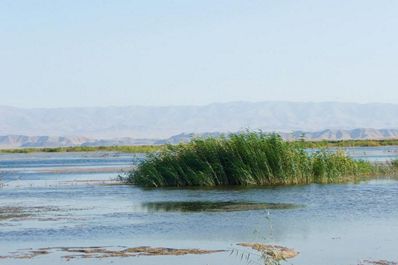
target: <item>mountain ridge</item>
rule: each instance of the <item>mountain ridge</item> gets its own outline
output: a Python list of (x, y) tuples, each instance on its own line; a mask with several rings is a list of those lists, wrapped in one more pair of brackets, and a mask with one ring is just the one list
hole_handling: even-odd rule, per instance
[(183, 132), (190, 133), (203, 133), (215, 131), (222, 132), (234, 132), (246, 129), (256, 130), (286, 132), (299, 131), (320, 131), (326, 128), (333, 130), (350, 130), (358, 128), (371, 128), (380, 129), (387, 128), (398, 129), (398, 104), (370, 103), (308, 102), (285, 102), (281, 101), (249, 102), (241, 102), (217, 103), (195, 106), (159, 106), (91, 107), (69, 108), (34, 108), (0, 107), (0, 135), (21, 135), (32, 136), (41, 135), (64, 136), (70, 137), (83, 135), (90, 138), (101, 139), (108, 139), (128, 137), (135, 139), (164, 139)]
[(188, 133), (203, 133), (215, 131), (224, 132), (233, 132), (247, 129), (256, 130), (286, 132), (297, 131), (320, 131), (326, 128), (333, 130), (350, 130), (358, 128), (373, 128), (377, 129), (390, 128), (394, 129), (398, 128), (398, 104), (377, 103), (297, 102), (271, 101), (267, 102), (239, 102), (217, 103), (195, 106), (159, 106), (93, 107), (67, 108), (32, 108), (0, 107), (0, 135), (25, 135), (30, 136), (43, 135), (66, 136), (70, 137), (83, 135), (90, 138), (107, 139), (130, 137), (136, 139), (164, 139), (183, 132)]

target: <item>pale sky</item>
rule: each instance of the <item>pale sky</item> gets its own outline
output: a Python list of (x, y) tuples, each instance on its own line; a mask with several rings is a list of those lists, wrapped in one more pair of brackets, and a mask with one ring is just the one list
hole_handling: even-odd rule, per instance
[(106, 0), (100, 1), (58, 0), (1, 0), (0, 5), (0, 105), (35, 107), (148, 105), (172, 105), (203, 104), (232, 101), (322, 101), (379, 102), (398, 103), (398, 0), (332, 0), (328, 1), (266, 0), (202, 0), (198, 1), (180, 0), (138, 0)]

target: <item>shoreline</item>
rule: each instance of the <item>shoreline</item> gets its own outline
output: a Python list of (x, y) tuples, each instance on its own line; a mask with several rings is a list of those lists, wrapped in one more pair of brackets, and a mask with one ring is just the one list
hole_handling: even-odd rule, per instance
[[(151, 153), (158, 152), (167, 145), (134, 145), (132, 146), (79, 146), (57, 147), (27, 147), (5, 148), (0, 148), (0, 154), (27, 153), (57, 153), (80, 152), (109, 152), (132, 153)], [(398, 146), (398, 139), (369, 139), (367, 140), (303, 140), (289, 141), (290, 143), (299, 145), (304, 148), (339, 148), (362, 147), (391, 147)]]

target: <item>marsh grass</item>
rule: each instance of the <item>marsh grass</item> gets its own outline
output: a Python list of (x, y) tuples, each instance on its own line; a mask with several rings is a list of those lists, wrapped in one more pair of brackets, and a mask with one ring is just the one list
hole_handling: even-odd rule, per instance
[(286, 142), (278, 135), (253, 132), (239, 133), (216, 138), (196, 139), (187, 144), (167, 145), (159, 152), (150, 154), (146, 160), (128, 174), (127, 183), (151, 187), (174, 186), (178, 187), (191, 186), (250, 185), (275, 185), (321, 183), (335, 183), (349, 181), (354, 181), (360, 176), (366, 176), (377, 174), (381, 169), (386, 170), (386, 168), (377, 167), (368, 162), (354, 160), (341, 151), (333, 153), (323, 150), (309, 154), (302, 146), (300, 142)]

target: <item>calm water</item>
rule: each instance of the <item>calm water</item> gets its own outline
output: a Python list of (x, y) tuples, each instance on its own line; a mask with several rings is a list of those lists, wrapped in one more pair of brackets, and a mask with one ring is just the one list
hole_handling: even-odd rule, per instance
[[(109, 185), (108, 181), (116, 178), (119, 172), (144, 159), (143, 155), (107, 153), (77, 153), (58, 154), (28, 154), (0, 155), (0, 177), (5, 185), (0, 190), (0, 210), (16, 209), (26, 215), (0, 220), (0, 256), (5, 256), (17, 249), (62, 246), (141, 246), (238, 250), (244, 252), (235, 245), (241, 242), (263, 242), (286, 246), (299, 250), (301, 254), (286, 264), (309, 265), (321, 264), (330, 265), (357, 264), (366, 259), (398, 261), (398, 181), (383, 179), (353, 184), (329, 185), (310, 185), (266, 188), (234, 189), (141, 189), (133, 186)], [(95, 259), (74, 259), (67, 262), (59, 252), (26, 260), (20, 259), (0, 259), (1, 264), (193, 264), (248, 264), (238, 257), (227, 252), (217, 254), (168, 257), (142, 257)], [(304, 207), (295, 208), (222, 212), (164, 210), (145, 207), (150, 202), (183, 202), (202, 201), (223, 202), (227, 201), (244, 202), (300, 204)], [(359, 148), (348, 150), (356, 158), (381, 161), (396, 158), (398, 148)]]

